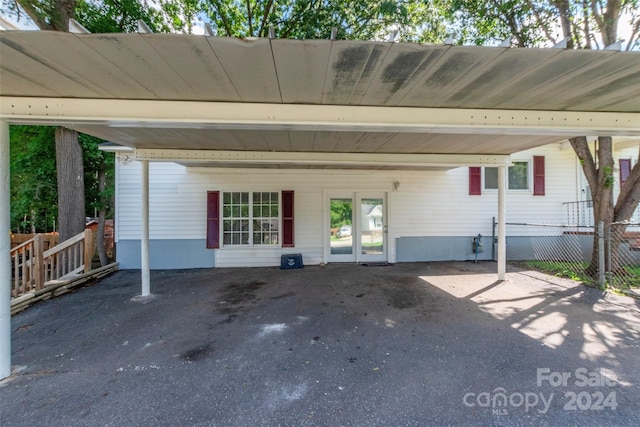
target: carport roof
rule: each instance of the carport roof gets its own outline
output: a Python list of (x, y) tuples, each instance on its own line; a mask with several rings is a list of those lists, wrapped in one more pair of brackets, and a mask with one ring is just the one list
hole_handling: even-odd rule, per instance
[(1, 116), (13, 122), (60, 124), (136, 149), (221, 150), (272, 152), (439, 154), (508, 154), (581, 134), (640, 135), (640, 52), (481, 47), (354, 41), (219, 38), (176, 34), (77, 34), (53, 32), (0, 31), (0, 76)]

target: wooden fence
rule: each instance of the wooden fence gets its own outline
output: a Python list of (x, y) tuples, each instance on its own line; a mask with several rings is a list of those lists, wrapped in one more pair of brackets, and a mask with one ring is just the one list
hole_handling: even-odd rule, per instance
[[(43, 245), (44, 251), (58, 244), (59, 238), (59, 233), (43, 233), (39, 236), (42, 236), (43, 241)], [(22, 244), (34, 238), (37, 234), (29, 234), (11, 233), (11, 247), (13, 248)]]
[(11, 249), (12, 277), (12, 297), (16, 298), (32, 291), (39, 291), (47, 287), (50, 283), (81, 272), (88, 273), (91, 269), (91, 261), (95, 250), (94, 245), (93, 232), (88, 229), (83, 232), (62, 243), (44, 251), (44, 237), (40, 234)]

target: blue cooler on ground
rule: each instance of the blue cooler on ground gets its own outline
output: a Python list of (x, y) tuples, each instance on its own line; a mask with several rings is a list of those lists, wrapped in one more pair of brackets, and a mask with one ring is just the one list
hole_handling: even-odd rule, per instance
[(294, 269), (303, 268), (303, 262), (301, 254), (286, 254), (281, 256), (281, 264), (280, 269)]

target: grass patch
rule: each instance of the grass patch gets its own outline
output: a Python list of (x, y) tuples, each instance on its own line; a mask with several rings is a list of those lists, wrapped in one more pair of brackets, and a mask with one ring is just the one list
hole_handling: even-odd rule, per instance
[(591, 284), (595, 281), (585, 272), (589, 264), (587, 263), (577, 263), (557, 261), (541, 261), (533, 260), (519, 262), (518, 264), (524, 267), (549, 274), (558, 277), (567, 278), (575, 281), (579, 281), (587, 284)]
[(612, 277), (610, 282), (614, 288), (619, 288), (624, 289), (634, 287), (640, 287), (640, 266), (624, 266), (618, 271)]
[[(588, 263), (565, 262), (559, 261), (540, 261), (534, 260), (532, 261), (522, 261), (514, 264), (530, 269), (538, 271), (559, 277), (565, 278), (591, 285), (595, 284), (595, 279), (587, 274), (586, 270), (589, 265)], [(625, 266), (620, 268), (613, 276), (607, 278), (607, 283), (614, 288), (621, 289), (625, 289), (633, 287), (640, 287), (640, 266)]]

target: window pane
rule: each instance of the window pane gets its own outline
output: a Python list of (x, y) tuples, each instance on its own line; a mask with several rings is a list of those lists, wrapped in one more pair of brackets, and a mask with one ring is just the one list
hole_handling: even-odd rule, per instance
[(279, 192), (225, 192), (223, 196), (223, 245), (273, 245), (278, 244), (279, 214)]
[(485, 167), (484, 171), (485, 175), (485, 189), (497, 189), (498, 187), (498, 168), (496, 167)]
[(509, 183), (509, 189), (514, 189), (518, 190), (523, 189), (528, 189), (528, 162), (514, 162), (513, 166), (509, 167), (508, 173)]

